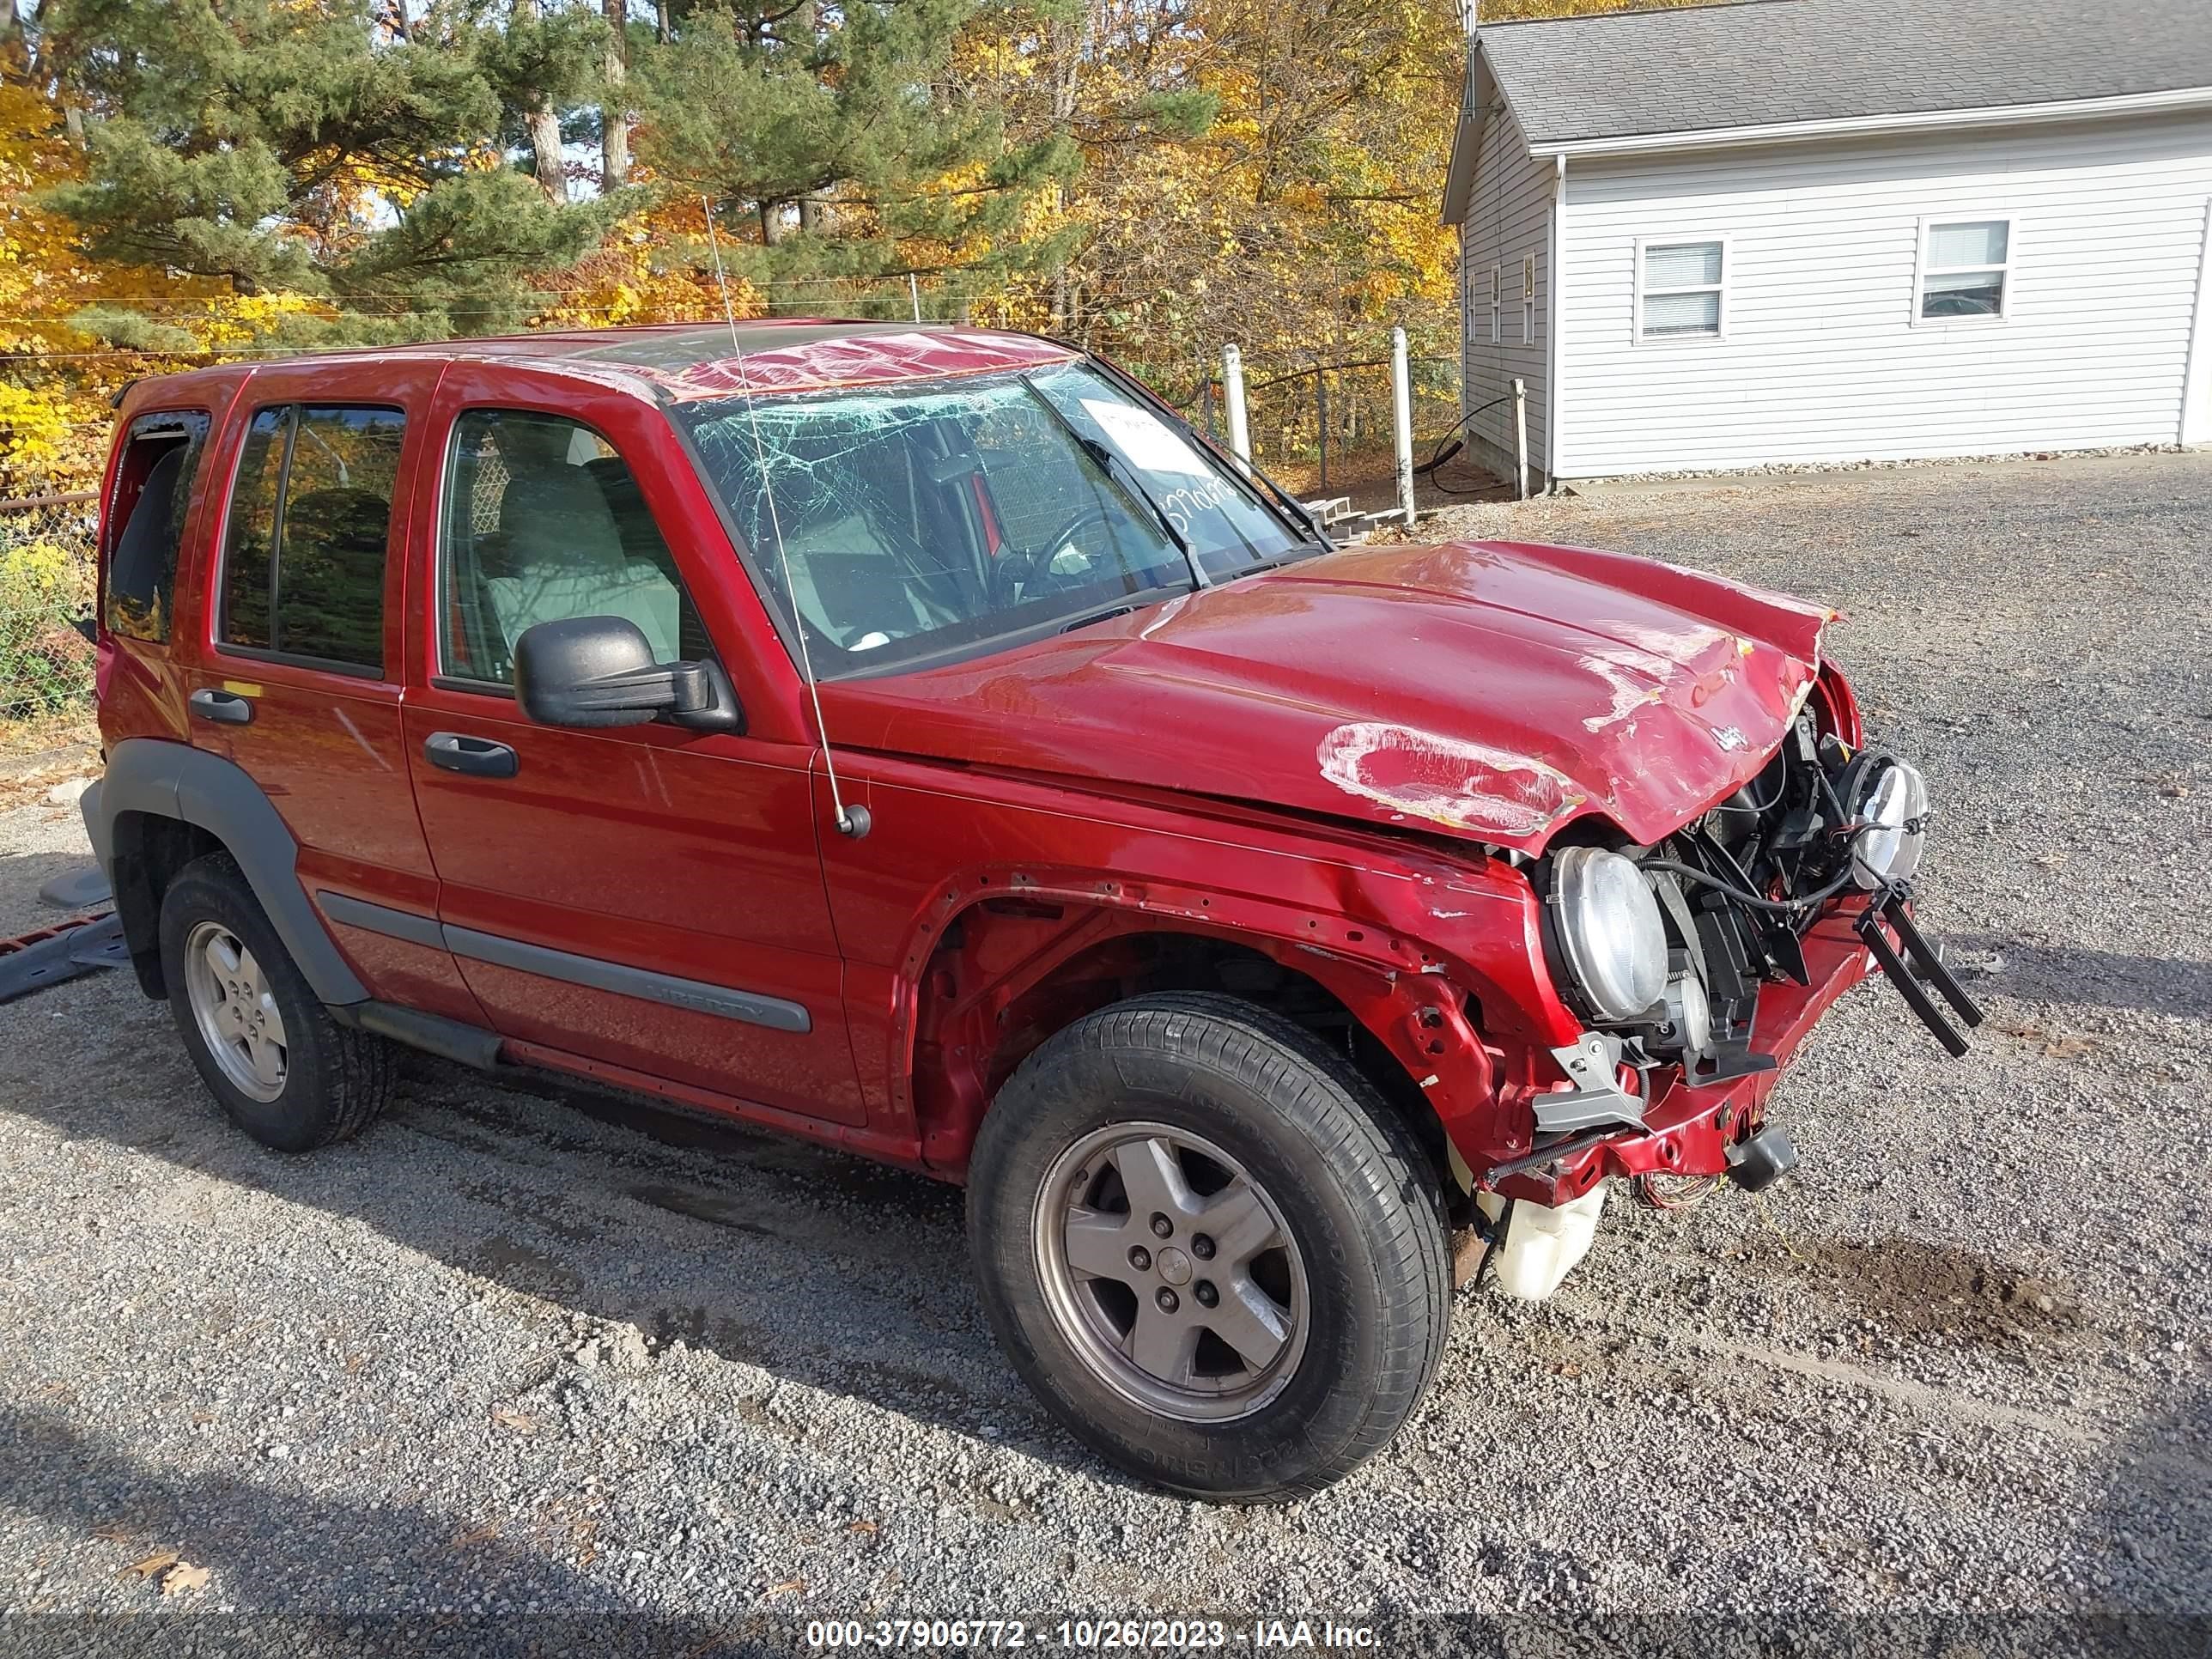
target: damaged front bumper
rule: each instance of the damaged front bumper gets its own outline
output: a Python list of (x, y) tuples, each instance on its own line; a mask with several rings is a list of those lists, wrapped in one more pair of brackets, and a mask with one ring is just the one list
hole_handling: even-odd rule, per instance
[[(1838, 999), (1877, 968), (1887, 973), (1913, 1011), (1954, 1056), (1966, 1053), (1966, 1040), (1936, 1004), (1938, 996), (1968, 1029), (1981, 1024), (1982, 1014), (1919, 933), (1902, 895), (1893, 893), (1843, 901), (1802, 935), (1808, 982), (1770, 981), (1759, 991), (1750, 1047), (1769, 1064), (1721, 1081), (1699, 1084), (1674, 1065), (1648, 1073), (1649, 1094), (1638, 1103), (1640, 1128), (1611, 1125), (1567, 1133), (1482, 1172), (1477, 1185), (1498, 1197), (1557, 1207), (1582, 1199), (1607, 1176), (1665, 1176), (1716, 1177), (1733, 1173), (1766, 1126), (1766, 1103), (1789, 1061), (1812, 1028)], [(1613, 1087), (1613, 1079), (1599, 1079), (1565, 1064), (1583, 1091)], [(1763, 1164), (1774, 1156), (1770, 1147), (1750, 1154)]]

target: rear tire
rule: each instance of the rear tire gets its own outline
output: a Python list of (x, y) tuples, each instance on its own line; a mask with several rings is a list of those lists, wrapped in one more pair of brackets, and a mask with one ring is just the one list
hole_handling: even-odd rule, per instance
[(160, 932), (163, 970), (173, 1016), (197, 1070), (233, 1122), (264, 1146), (288, 1152), (307, 1152), (357, 1133), (383, 1110), (389, 1099), (395, 1050), (385, 1039), (337, 1024), (297, 969), (232, 857), (218, 852), (198, 859), (177, 875), (162, 896)]
[(1229, 996), (1173, 993), (1137, 997), (1080, 1019), (1042, 1044), (1006, 1085), (982, 1124), (969, 1168), (969, 1218), (975, 1263), (993, 1326), (1022, 1378), (1076, 1436), (1109, 1461), (1150, 1482), (1192, 1497), (1245, 1503), (1289, 1500), (1323, 1489), (1387, 1445), (1417, 1408), (1437, 1370), (1449, 1325), (1452, 1285), (1442, 1195), (1431, 1166), (1410, 1130), (1341, 1056), (1291, 1021)]

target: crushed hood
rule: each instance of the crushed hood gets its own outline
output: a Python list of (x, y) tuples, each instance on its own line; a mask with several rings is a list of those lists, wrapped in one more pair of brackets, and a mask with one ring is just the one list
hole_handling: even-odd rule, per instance
[(1640, 844), (1656, 841), (1728, 796), (1759, 771), (1801, 708), (1817, 672), (1827, 608), (1635, 556), (1517, 543), (1360, 548), (1258, 574), (960, 665), (823, 686), (826, 723), (837, 744), (1186, 792), (1449, 833), (1533, 854), (1572, 818), (1601, 813)]

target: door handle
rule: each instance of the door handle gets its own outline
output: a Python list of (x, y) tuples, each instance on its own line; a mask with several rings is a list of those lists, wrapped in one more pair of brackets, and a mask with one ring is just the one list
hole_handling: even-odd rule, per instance
[(496, 778), (511, 778), (517, 775), (519, 763), (516, 751), (508, 745), (464, 734), (441, 732), (427, 738), (423, 750), (427, 761), (441, 769), (465, 775)]
[(250, 723), (253, 717), (253, 705), (250, 699), (230, 691), (211, 688), (204, 688), (192, 691), (188, 697), (188, 706), (195, 716), (213, 723), (241, 725)]

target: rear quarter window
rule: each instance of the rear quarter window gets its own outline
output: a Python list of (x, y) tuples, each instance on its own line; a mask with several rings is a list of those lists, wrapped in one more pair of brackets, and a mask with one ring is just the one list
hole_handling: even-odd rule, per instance
[(155, 643), (166, 643), (170, 635), (176, 577), (188, 504), (210, 423), (206, 411), (185, 410), (143, 414), (133, 419), (126, 432), (106, 519), (101, 555), (105, 570), (104, 623), (110, 634)]

